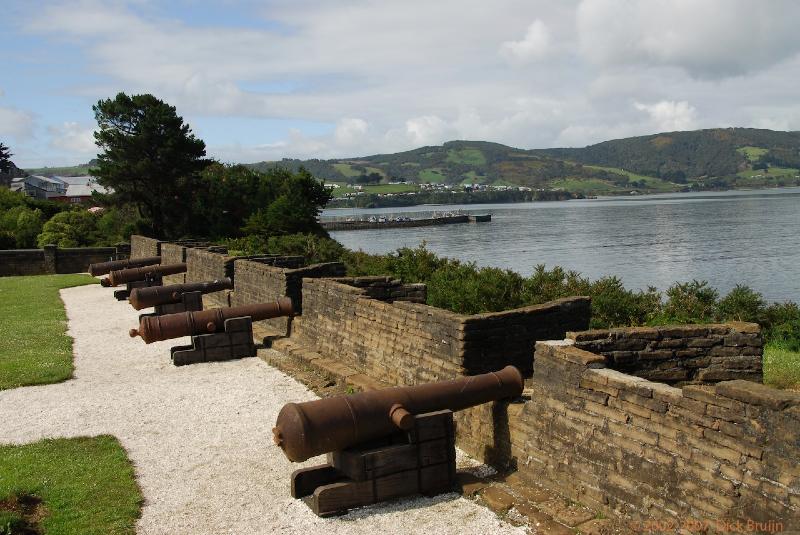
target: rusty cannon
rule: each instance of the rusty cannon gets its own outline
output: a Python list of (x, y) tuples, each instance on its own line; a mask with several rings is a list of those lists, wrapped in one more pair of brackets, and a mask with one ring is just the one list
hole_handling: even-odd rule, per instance
[[(206, 294), (233, 288), (233, 280), (225, 276), (225, 278), (204, 282), (177, 284), (137, 288), (133, 289), (129, 297), (130, 304), (137, 310), (153, 307), (162, 307), (166, 305), (178, 305), (185, 301), (185, 296), (192, 293), (199, 294)], [(191, 309), (175, 310), (171, 312), (183, 312)], [(166, 310), (158, 314), (170, 313)], [(202, 310), (202, 307), (195, 310)]]
[(107, 275), (112, 271), (145, 266), (156, 265), (160, 264), (161, 260), (161, 256), (156, 256), (154, 257), (145, 257), (141, 258), (117, 260), (91, 264), (89, 266), (89, 274), (93, 276)]
[(149, 277), (155, 277), (160, 278), (166, 275), (185, 273), (187, 269), (187, 265), (183, 263), (171, 264), (163, 265), (157, 264), (111, 271), (108, 278), (108, 284), (112, 286), (146, 280)]
[(140, 336), (148, 344), (154, 342), (194, 335), (211, 334), (223, 331), (225, 322), (233, 318), (248, 317), (253, 321), (263, 320), (293, 314), (293, 308), (291, 298), (283, 297), (275, 302), (211, 309), (203, 311), (186, 312), (159, 316), (145, 316), (141, 318), (139, 328), (130, 330), (128, 334), (132, 337)]
[(305, 499), (314, 512), (321, 516), (342, 513), (350, 508), (417, 493), (432, 494), (449, 491), (455, 483), (455, 446), (453, 412), (488, 402), (521, 396), (523, 389), (523, 378), (518, 368), (508, 366), (499, 371), (452, 380), (407, 387), (388, 388), (300, 403), (288, 403), (280, 411), (273, 432), (275, 442), (292, 462), (301, 462), (319, 454), (327, 453), (327, 464), (296, 470), (292, 476), (292, 497)]

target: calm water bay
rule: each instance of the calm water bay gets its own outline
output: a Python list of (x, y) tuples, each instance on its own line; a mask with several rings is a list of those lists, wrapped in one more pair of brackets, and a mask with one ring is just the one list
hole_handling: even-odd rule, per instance
[(628, 288), (642, 288), (651, 285), (663, 290), (676, 281), (706, 280), (723, 294), (740, 282), (760, 291), (769, 301), (800, 300), (800, 187), (787, 189), (654, 195), (536, 203), (371, 209), (327, 209), (322, 216), (347, 217), (365, 215), (461, 210), (471, 213), (492, 213), (491, 223), (449, 225), (434, 227), (336, 232), (331, 235), (349, 248), (374, 253), (386, 253), (404, 246), (415, 247), (424, 240), (430, 249), (441, 255), (475, 262), (479, 265), (511, 269), (526, 275), (539, 263), (573, 269), (593, 279), (605, 275), (619, 275)]

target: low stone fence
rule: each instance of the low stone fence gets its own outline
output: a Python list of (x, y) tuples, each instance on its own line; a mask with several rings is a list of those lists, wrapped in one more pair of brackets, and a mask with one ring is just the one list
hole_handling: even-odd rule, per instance
[(459, 413), (459, 443), (466, 451), (495, 463), (515, 467), (524, 479), (542, 484), (586, 505), (637, 519), (665, 519), (677, 526), (688, 520), (715, 522), (719, 521), (778, 522), (786, 529), (800, 529), (800, 403), (800, 393), (781, 391), (747, 380), (722, 381), (713, 385), (688, 385), (678, 388), (606, 368), (607, 357), (576, 348), (571, 340), (538, 342), (536, 346), (532, 384), (523, 403), (494, 403)]
[(651, 380), (672, 384), (706, 383), (727, 380), (742, 379), (761, 382), (763, 343), (759, 326), (752, 323), (733, 322), (725, 324), (685, 325), (594, 330), (567, 334), (567, 338), (574, 340), (575, 347), (605, 356), (607, 367)]
[(130, 238), (131, 250), (130, 254), (131, 258), (144, 258), (148, 257), (161, 256), (161, 241), (156, 239), (134, 234)]
[(365, 296), (382, 301), (405, 301), (425, 304), (427, 300), (427, 285), (420, 283), (404, 284), (401, 280), (386, 276), (340, 277), (332, 278), (333, 281), (355, 287), (365, 289)]
[[(339, 262), (317, 264), (301, 267), (290, 267), (297, 265), (297, 257), (275, 257), (272, 261), (261, 259), (236, 259), (234, 264), (235, 286), (231, 298), (231, 304), (235, 306), (254, 303), (260, 303), (274, 301), (283, 296), (289, 296), (292, 300), (296, 314), (302, 313), (302, 278), (340, 276), (345, 273), (345, 266)], [(285, 335), (289, 333), (290, 318), (280, 317), (254, 323), (255, 327), (266, 327), (270, 332)]]
[(89, 264), (127, 258), (131, 250), (125, 243), (112, 247), (59, 248), (54, 245), (49, 245), (39, 249), (0, 250), (0, 276), (55, 274), (78, 273), (87, 272)]
[(302, 290), (303, 301), (302, 316), (294, 320), (292, 332), (293, 339), (381, 381), (394, 385), (409, 385), (496, 370), (512, 363), (530, 376), (532, 369), (532, 353), (535, 341), (565, 336), (565, 331), (587, 327), (590, 315), (590, 299), (583, 297), (563, 299), (540, 305), (503, 312), (466, 316), (418, 303), (395, 300), (391, 303), (369, 297), (369, 286), (359, 287), (358, 283), (344, 284), (335, 280), (305, 278)]

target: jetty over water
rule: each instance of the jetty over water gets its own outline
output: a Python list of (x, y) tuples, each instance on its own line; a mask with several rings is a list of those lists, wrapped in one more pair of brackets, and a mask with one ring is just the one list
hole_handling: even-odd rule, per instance
[(464, 223), (491, 222), (491, 214), (447, 214), (445, 215), (419, 218), (403, 217), (372, 216), (368, 218), (356, 219), (352, 218), (335, 220), (321, 221), (321, 225), (324, 229), (332, 231), (358, 230), (417, 227)]

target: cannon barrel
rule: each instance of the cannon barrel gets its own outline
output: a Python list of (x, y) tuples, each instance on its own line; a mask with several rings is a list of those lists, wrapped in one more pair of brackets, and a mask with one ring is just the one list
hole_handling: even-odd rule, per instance
[(160, 265), (152, 265), (126, 269), (111, 271), (108, 278), (109, 284), (115, 286), (131, 282), (144, 280), (148, 274), (171, 275), (186, 272), (188, 266), (184, 263)]
[(112, 271), (144, 266), (155, 265), (160, 264), (161, 260), (161, 256), (157, 256), (153, 257), (149, 257), (119, 260), (89, 264), (89, 274), (93, 276), (106, 275)]
[(273, 432), (275, 442), (292, 462), (301, 462), (319, 454), (336, 451), (413, 427), (413, 416), (444, 409), (456, 411), (487, 402), (521, 395), (523, 390), (523, 379), (518, 369), (512, 366), (506, 366), (501, 371), (409, 387), (396, 387), (328, 398), (300, 403), (288, 403), (280, 410)]
[(233, 281), (228, 277), (211, 281), (136, 288), (132, 290), (128, 300), (135, 310), (140, 310), (158, 305), (177, 303), (181, 301), (182, 294), (189, 292), (193, 292), (198, 291), (205, 294), (233, 288)]
[(139, 329), (131, 329), (129, 333), (131, 337), (140, 336), (147, 343), (181, 337), (220, 332), (224, 330), (225, 320), (238, 317), (249, 317), (255, 321), (294, 314), (291, 298), (281, 297), (276, 302), (211, 309), (203, 311), (184, 312), (159, 316), (145, 316), (140, 319)]

